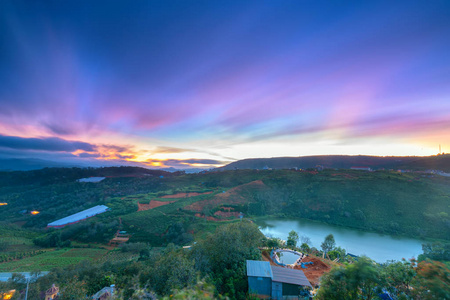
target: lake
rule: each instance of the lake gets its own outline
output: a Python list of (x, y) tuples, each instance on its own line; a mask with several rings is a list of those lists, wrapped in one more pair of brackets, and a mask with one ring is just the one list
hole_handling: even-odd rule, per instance
[[(422, 253), (422, 240), (403, 237), (397, 237), (368, 232), (320, 223), (307, 220), (265, 219), (267, 220), (255, 222), (260, 226), (261, 232), (266, 236), (279, 238), (286, 241), (290, 230), (296, 231), (300, 236), (306, 236), (310, 238), (311, 242), (310, 246), (320, 249), (320, 245), (328, 234), (333, 234), (336, 242), (336, 246), (343, 248), (348, 252), (359, 256), (365, 255), (378, 262), (385, 262), (388, 260), (400, 260), (403, 258), (408, 259), (413, 257), (417, 258), (418, 255)], [(302, 242), (300, 238), (298, 246)]]

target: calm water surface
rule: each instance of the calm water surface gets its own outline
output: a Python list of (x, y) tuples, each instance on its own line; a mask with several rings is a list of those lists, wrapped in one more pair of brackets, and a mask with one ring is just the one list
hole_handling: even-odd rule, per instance
[(413, 257), (417, 258), (418, 255), (422, 253), (422, 240), (402, 237), (396, 237), (374, 233), (366, 232), (305, 220), (289, 220), (268, 219), (256, 223), (260, 226), (263, 235), (274, 237), (286, 240), (290, 231), (295, 230), (301, 236), (308, 236), (311, 240), (311, 246), (320, 249), (320, 246), (326, 236), (331, 233), (334, 237), (336, 242), (336, 246), (346, 249), (347, 252), (360, 256), (365, 255), (378, 262), (384, 262), (388, 260), (400, 260), (403, 258), (408, 259)]
[(295, 263), (300, 256), (296, 254), (288, 252), (282, 252), (280, 258), (280, 262), (284, 263), (285, 264), (291, 264)]

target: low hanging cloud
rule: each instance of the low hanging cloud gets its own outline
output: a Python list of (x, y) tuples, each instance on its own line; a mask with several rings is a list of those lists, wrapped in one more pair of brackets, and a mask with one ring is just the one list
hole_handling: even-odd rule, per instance
[(171, 153), (175, 153), (192, 152), (196, 152), (196, 150), (184, 148), (171, 147), (161, 146), (157, 146), (159, 147), (155, 147), (151, 152), (152, 154)]
[(217, 160), (209, 159), (196, 159), (193, 158), (189, 159), (177, 159), (157, 160), (153, 159), (145, 162), (145, 164), (150, 166), (167, 167), (181, 168), (192, 167), (214, 167), (226, 164), (227, 162)]
[(212, 165), (223, 164), (223, 162), (221, 161), (210, 159), (188, 159), (182, 160), (170, 159), (165, 162), (170, 163), (175, 163), (186, 164), (190, 165), (193, 164)]
[(78, 141), (72, 141), (54, 137), (42, 138), (26, 138), (14, 136), (10, 136), (0, 135), (0, 147), (21, 150), (35, 150), (39, 151), (62, 152), (74, 152), (78, 150), (89, 152), (93, 152), (96, 150), (96, 146), (92, 144), (84, 142)]

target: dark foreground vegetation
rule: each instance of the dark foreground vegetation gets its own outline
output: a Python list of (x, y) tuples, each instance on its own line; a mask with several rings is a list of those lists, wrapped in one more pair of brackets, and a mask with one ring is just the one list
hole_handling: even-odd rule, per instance
[[(104, 287), (115, 283), (116, 289), (116, 299), (154, 299), (167, 297), (177, 299), (253, 299), (248, 293), (245, 263), (246, 259), (261, 260), (261, 252), (257, 247), (267, 247), (271, 242), (262, 235), (255, 224), (245, 221), (219, 226), (216, 232), (199, 241), (193, 247), (186, 249), (170, 244), (164, 248), (155, 248), (141, 243), (128, 245), (121, 250), (125, 253), (130, 252), (136, 254), (132, 260), (129, 256), (124, 259), (116, 258), (110, 261), (93, 263), (84, 262), (64, 268), (55, 268), (47, 275), (39, 278), (30, 284), (28, 293), (29, 299), (39, 299), (39, 294), (55, 283), (60, 289), (61, 299), (85, 299), (86, 295), (92, 295)], [(367, 258), (363, 257), (349, 263), (337, 264), (322, 278), (316, 299), (379, 299), (381, 295), (388, 293), (395, 299), (448, 299), (450, 295), (450, 269), (440, 262), (425, 260), (419, 263), (414, 261), (389, 262), (379, 265)], [(26, 287), (26, 279), (17, 273), (9, 282), (0, 283), (0, 290), (15, 289), (22, 292)], [(14, 299), (19, 299), (21, 293), (17, 292)]]

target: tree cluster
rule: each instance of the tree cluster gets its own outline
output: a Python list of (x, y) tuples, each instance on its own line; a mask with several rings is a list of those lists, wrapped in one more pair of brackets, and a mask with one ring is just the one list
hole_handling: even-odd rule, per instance
[(414, 261), (393, 262), (382, 265), (377, 264), (365, 257), (361, 257), (356, 262), (335, 267), (328, 273), (322, 277), (316, 298), (319, 300), (362, 299), (378, 299), (385, 294), (389, 294), (392, 299), (450, 299), (450, 270), (444, 264), (434, 261), (423, 261), (418, 264)]

